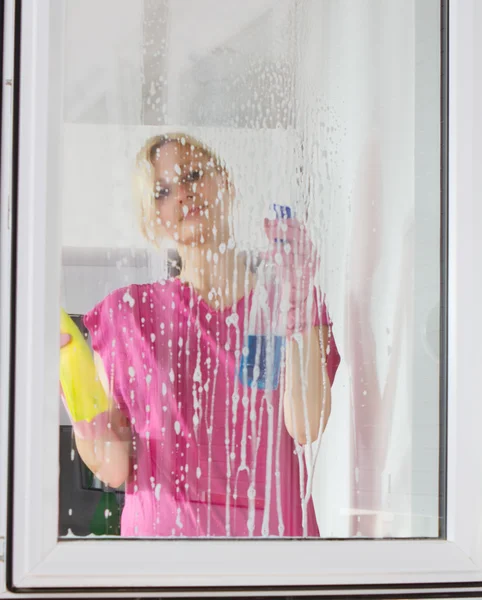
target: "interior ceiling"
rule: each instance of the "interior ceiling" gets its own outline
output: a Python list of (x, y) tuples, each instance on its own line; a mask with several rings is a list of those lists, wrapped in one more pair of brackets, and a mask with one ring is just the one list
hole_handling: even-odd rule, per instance
[[(160, 106), (165, 102), (167, 85), (183, 77), (199, 83), (204, 75), (204, 79), (229, 76), (227, 69), (243, 68), (242, 64), (248, 54), (261, 60), (272, 51), (273, 32), (276, 27), (276, 19), (285, 14), (289, 0), (158, 0), (129, 1), (109, 0), (69, 0), (66, 4), (66, 22), (65, 117), (68, 122), (147, 124), (159, 123)], [(224, 58), (228, 52), (238, 59), (237, 64), (226, 68)], [(147, 107), (146, 100), (150, 93), (158, 105)], [(221, 54), (221, 60), (216, 60), (216, 54)]]
[[(240, 33), (252, 26), (256, 26), (258, 19), (270, 9), (283, 4), (280, 0), (244, 0), (240, 3), (236, 0), (175, 0), (169, 4), (170, 40), (173, 54), (172, 58), (181, 70), (196, 62), (217, 47), (230, 48), (230, 40), (235, 40)], [(266, 47), (260, 39), (258, 47), (253, 47), (251, 51), (263, 53)]]

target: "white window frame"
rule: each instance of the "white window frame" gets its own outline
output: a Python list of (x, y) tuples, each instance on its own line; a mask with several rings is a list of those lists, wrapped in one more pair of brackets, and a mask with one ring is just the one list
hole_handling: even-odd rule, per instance
[[(15, 360), (13, 430), (13, 479), (8, 482), (15, 502), (9, 507), (12, 526), (7, 543), (4, 577), (11, 592), (47, 593), (61, 590), (165, 594), (191, 590), (198, 596), (223, 591), (230, 595), (242, 590), (275, 595), (309, 592), (330, 595), (370, 592), (370, 596), (406, 593), (468, 592), (482, 592), (482, 409), (477, 386), (482, 356), (482, 271), (478, 257), (482, 255), (482, 236), (477, 230), (482, 222), (482, 118), (476, 111), (482, 104), (482, 82), (477, 69), (482, 63), (482, 8), (480, 0), (453, 0), (449, 7), (450, 38), (449, 137), (448, 353), (447, 540), (186, 540), (58, 540), (58, 405), (50, 399), (57, 394), (58, 328), (59, 303), (53, 290), (60, 289), (60, 226), (57, 207), (57, 167), (60, 157), (60, 83), (52, 75), (60, 71), (62, 25), (57, 23), (59, 0), (23, 0), (22, 5), (21, 68), (20, 85), (18, 193), (17, 197), (16, 280), (10, 282), (4, 272), (1, 284), (15, 286)], [(1, 416), (6, 416), (10, 397), (7, 383), (1, 382)], [(1, 310), (1, 331), (7, 331), (11, 311)], [(2, 239), (8, 239), (7, 223), (2, 223)], [(5, 471), (0, 484), (6, 500)], [(4, 342), (2, 361), (8, 359)]]

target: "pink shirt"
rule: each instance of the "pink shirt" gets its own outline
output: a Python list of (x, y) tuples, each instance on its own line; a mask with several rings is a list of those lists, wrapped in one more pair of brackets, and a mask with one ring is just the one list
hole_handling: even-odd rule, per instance
[[(298, 452), (284, 425), (280, 388), (272, 392), (244, 387), (238, 377), (240, 355), (243, 345), (244, 325), (251, 300), (243, 298), (234, 306), (219, 312), (212, 308), (186, 284), (176, 278), (160, 283), (134, 285), (114, 291), (85, 316), (84, 321), (90, 332), (94, 350), (100, 354), (110, 381), (114, 400), (130, 422), (133, 435), (133, 454), (132, 475), (126, 485), (126, 496), (121, 525), (122, 536), (303, 536), (317, 536), (318, 532), (312, 500), (303, 505), (301, 497), (307, 475), (302, 452)], [(328, 371), (332, 382), (340, 359), (332, 337), (328, 359)], [(329, 324), (324, 307), (321, 322)]]

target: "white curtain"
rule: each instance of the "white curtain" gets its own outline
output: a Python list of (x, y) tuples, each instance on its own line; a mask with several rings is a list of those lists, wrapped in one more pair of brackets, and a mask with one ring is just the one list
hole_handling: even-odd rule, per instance
[(325, 435), (318, 474), (319, 518), (323, 536), (413, 536), (438, 534), (438, 365), (426, 349), (424, 328), (431, 308), (437, 308), (439, 289), (439, 166), (438, 3), (389, 0), (323, 0), (299, 3), (302, 36), (300, 89), (302, 99), (300, 110), (305, 119), (306, 165), (320, 188), (311, 201), (312, 222), (323, 224), (318, 241), (325, 260), (322, 286), (326, 291), (343, 362), (335, 385), (332, 420)]

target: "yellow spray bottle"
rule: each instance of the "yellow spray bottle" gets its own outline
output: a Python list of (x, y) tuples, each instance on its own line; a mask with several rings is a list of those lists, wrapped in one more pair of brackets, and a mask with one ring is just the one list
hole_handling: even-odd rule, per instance
[(97, 416), (109, 410), (109, 401), (97, 374), (92, 354), (86, 341), (81, 332), (67, 313), (61, 308), (60, 331), (71, 336), (71, 341), (60, 349), (60, 381), (66, 406), (74, 426), (81, 422), (92, 423)]

